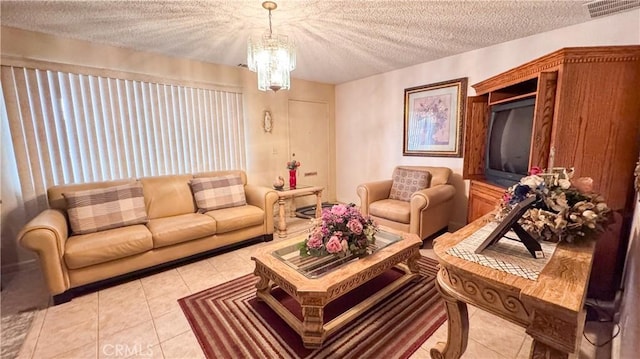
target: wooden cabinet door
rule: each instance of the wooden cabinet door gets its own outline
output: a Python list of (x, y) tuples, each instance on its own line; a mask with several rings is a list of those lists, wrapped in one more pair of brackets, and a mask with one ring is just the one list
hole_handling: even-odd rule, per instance
[(551, 136), (556, 98), (557, 77), (558, 75), (557, 70), (552, 72), (540, 72), (538, 79), (538, 87), (536, 97), (535, 113), (532, 133), (531, 150), (529, 162), (529, 168), (536, 166), (543, 168), (550, 168), (549, 159), (549, 155), (551, 147)]
[(481, 96), (473, 96), (467, 97), (465, 121), (464, 147), (463, 170), (463, 179), (478, 179), (484, 177), (485, 156), (488, 121), (488, 94)]
[(476, 219), (496, 209), (503, 194), (506, 189), (484, 182), (472, 180), (470, 184), (469, 199), (467, 220), (469, 224)]

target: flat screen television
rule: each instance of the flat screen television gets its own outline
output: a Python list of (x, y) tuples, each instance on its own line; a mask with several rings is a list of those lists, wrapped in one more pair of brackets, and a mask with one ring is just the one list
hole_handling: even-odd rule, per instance
[(531, 98), (492, 106), (489, 127), (487, 135), (487, 142), (485, 162), (485, 176), (488, 181), (499, 185), (508, 187), (516, 183), (528, 173), (535, 102), (535, 98)]

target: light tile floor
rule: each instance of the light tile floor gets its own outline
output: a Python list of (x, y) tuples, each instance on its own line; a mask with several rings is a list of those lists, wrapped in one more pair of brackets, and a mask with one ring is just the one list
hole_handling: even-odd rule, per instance
[[(31, 307), (40, 307), (20, 353), (19, 358), (185, 358), (200, 358), (204, 356), (176, 300), (251, 272), (254, 268), (250, 256), (265, 243), (259, 243), (166, 271), (75, 298), (71, 302), (47, 308), (47, 296), (39, 271), (18, 272), (2, 292), (2, 311), (14, 312)], [(468, 346), (463, 358), (481, 358), (512, 359), (527, 358), (531, 341), (522, 328), (478, 309), (469, 307), (470, 327)], [(445, 322), (415, 353), (412, 358), (430, 358), (429, 351), (437, 341), (446, 341), (447, 327)], [(580, 358), (609, 359), (610, 346), (597, 350), (583, 339)], [(610, 333), (610, 327), (596, 326), (587, 329), (594, 342), (600, 336), (605, 339)], [(289, 226), (290, 235), (303, 232), (308, 225), (308, 221), (293, 219)], [(433, 257), (433, 251), (428, 248), (420, 250), (424, 256)]]

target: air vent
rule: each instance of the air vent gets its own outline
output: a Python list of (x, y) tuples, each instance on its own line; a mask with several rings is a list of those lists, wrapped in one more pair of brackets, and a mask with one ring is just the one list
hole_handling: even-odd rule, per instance
[(587, 7), (591, 18), (596, 18), (610, 15), (640, 7), (640, 0), (597, 0), (595, 1), (591, 1), (585, 4)]

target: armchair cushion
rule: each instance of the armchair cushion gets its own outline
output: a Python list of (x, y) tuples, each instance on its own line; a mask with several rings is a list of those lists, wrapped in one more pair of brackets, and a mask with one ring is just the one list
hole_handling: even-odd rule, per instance
[(142, 185), (137, 183), (90, 190), (63, 193), (67, 203), (69, 221), (73, 234), (85, 234), (137, 224), (145, 224), (148, 220), (144, 201)]
[(431, 177), (431, 173), (427, 171), (414, 170), (398, 167), (394, 170), (393, 177), (393, 181), (389, 197), (389, 199), (404, 201), (409, 202), (413, 193), (420, 190), (430, 187)]
[(195, 178), (191, 181), (191, 185), (199, 212), (204, 213), (213, 210), (246, 205), (246, 199), (244, 187), (241, 176), (231, 174), (217, 177), (205, 178)]
[(391, 199), (385, 199), (371, 203), (369, 207), (369, 214), (373, 216), (387, 219), (392, 221), (406, 224), (410, 224), (410, 216), (411, 208), (409, 202)]

